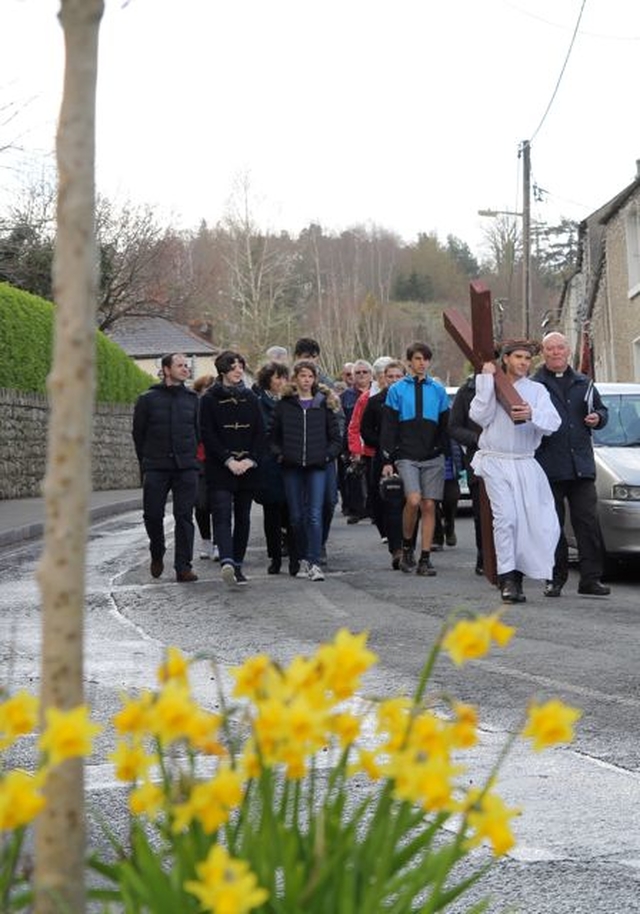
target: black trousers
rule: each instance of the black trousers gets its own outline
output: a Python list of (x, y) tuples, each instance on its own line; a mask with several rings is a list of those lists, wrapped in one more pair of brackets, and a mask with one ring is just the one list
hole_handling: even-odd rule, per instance
[(457, 479), (446, 479), (444, 483), (443, 498), (436, 503), (436, 513), (433, 542), (440, 545), (444, 543), (445, 537), (454, 533), (458, 502), (460, 495), (460, 487)]
[(198, 489), (195, 507), (195, 520), (202, 540), (206, 542), (212, 542), (212, 526), (211, 511), (206, 480), (205, 476), (201, 473), (198, 480)]
[(239, 568), (242, 564), (246, 553), (250, 530), (250, 518), (253, 492), (244, 490), (233, 492), (221, 489), (210, 489), (210, 506), (213, 519), (214, 539), (218, 547), (221, 563), (230, 562)]
[(198, 470), (179, 470), (145, 470), (143, 481), (143, 517), (150, 545), (151, 559), (162, 559), (165, 552), (164, 518), (166, 503), (170, 491), (172, 495), (174, 524), (174, 567), (177, 573), (190, 569), (192, 560), (194, 536), (193, 511), (197, 494)]
[(290, 540), (288, 510), (286, 502), (263, 503), (263, 527), (267, 548), (267, 555), (278, 568), (281, 564), (282, 558), (283, 529), (286, 533), (287, 549), (291, 555), (291, 544)]
[(555, 482), (550, 482), (561, 532), (555, 554), (553, 581), (563, 586), (568, 577), (568, 544), (564, 533), (565, 511), (565, 501), (568, 505), (571, 522), (575, 534), (579, 557), (580, 583), (598, 581), (603, 574), (603, 545), (597, 517), (597, 495), (594, 479), (580, 479)]

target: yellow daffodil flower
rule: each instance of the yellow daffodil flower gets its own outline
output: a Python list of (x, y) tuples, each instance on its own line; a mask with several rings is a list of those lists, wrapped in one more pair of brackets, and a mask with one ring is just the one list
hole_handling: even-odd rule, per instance
[(479, 799), (480, 791), (471, 791), (467, 799), (469, 805), (468, 820), (475, 833), (468, 843), (469, 847), (476, 846), (486, 839), (491, 842), (494, 855), (501, 856), (508, 852), (515, 844), (515, 839), (509, 823), (511, 818), (518, 816), (521, 810), (514, 808), (508, 808), (497, 794), (487, 793)]
[(39, 704), (37, 698), (22, 690), (0, 704), (0, 750), (6, 749), (19, 737), (33, 731), (36, 725)]
[(9, 772), (0, 778), (0, 831), (11, 831), (30, 823), (39, 813), (45, 805), (45, 801), (40, 792), (42, 785), (42, 778), (28, 773), (22, 770), (16, 769)]
[(57, 708), (49, 708), (46, 712), (46, 728), (39, 740), (39, 747), (46, 754), (48, 763), (53, 766), (71, 758), (90, 755), (94, 738), (103, 728), (89, 720), (89, 712), (86, 706), (82, 705), (68, 711), (64, 711)]
[(178, 648), (172, 646), (167, 649), (165, 661), (159, 667), (157, 673), (158, 682), (162, 685), (170, 681), (175, 681), (184, 686), (188, 685), (188, 673), (190, 661)]
[(572, 742), (574, 735), (574, 725), (582, 715), (581, 711), (555, 699), (542, 705), (534, 703), (529, 710), (527, 723), (522, 733), (523, 737), (532, 739), (534, 751), (540, 751), (547, 747), (562, 743)]
[(257, 880), (246, 862), (231, 858), (225, 848), (217, 844), (210, 851), (206, 859), (196, 866), (197, 880), (192, 880), (185, 883), (185, 889), (198, 898), (204, 910), (213, 914), (243, 914), (263, 904), (268, 899), (268, 892), (257, 885)]

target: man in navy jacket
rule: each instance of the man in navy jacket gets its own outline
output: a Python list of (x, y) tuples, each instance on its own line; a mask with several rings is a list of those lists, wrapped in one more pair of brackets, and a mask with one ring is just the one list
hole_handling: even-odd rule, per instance
[(172, 492), (175, 533), (174, 566), (178, 583), (198, 580), (191, 568), (194, 536), (193, 512), (197, 493), (199, 467), (196, 455), (199, 436), (198, 411), (198, 396), (183, 385), (190, 372), (186, 355), (178, 353), (171, 353), (162, 357), (161, 367), (163, 378), (138, 398), (134, 410), (132, 435), (143, 476), (143, 516), (150, 543), (151, 562), (150, 571), (154, 578), (160, 577), (164, 569), (163, 559), (165, 550), (164, 515), (168, 493)]

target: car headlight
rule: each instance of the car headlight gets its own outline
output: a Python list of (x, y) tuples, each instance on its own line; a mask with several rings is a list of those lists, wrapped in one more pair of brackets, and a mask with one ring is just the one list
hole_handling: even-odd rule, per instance
[(640, 500), (640, 486), (634, 486), (623, 484), (615, 484), (612, 489), (612, 494), (613, 498), (623, 501), (636, 501)]

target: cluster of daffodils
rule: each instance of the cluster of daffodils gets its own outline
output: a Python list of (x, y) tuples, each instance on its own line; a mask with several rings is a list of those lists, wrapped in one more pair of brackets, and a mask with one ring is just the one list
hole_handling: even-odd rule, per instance
[[(415, 697), (378, 700), (359, 698), (363, 676), (378, 659), (367, 647), (365, 635), (341, 631), (309, 657), (296, 657), (284, 667), (261, 653), (233, 670), (233, 708), (220, 696), (221, 713), (213, 713), (198, 704), (189, 685), (189, 659), (172, 647), (158, 672), (158, 689), (124, 696), (112, 722), (118, 739), (111, 757), (117, 777), (127, 784), (131, 824), (129, 844), (120, 846), (116, 863), (99, 871), (113, 880), (113, 900), (126, 898), (130, 910), (174, 910), (220, 914), (299, 911), (362, 910), (409, 912), (425, 892), (439, 911), (472, 883), (467, 874), (457, 888), (450, 883), (455, 864), (481, 843), (488, 843), (497, 858), (515, 844), (511, 823), (518, 810), (508, 807), (495, 791), (499, 760), (484, 785), (472, 787), (463, 753), (478, 743), (478, 713), (474, 707), (444, 696), (428, 695), (427, 684), (436, 658), (443, 650), (457, 666), (486, 655), (492, 646), (506, 646), (515, 632), (497, 614), (447, 625), (428, 657)], [(97, 729), (82, 708), (65, 714), (51, 711), (39, 743), (45, 761), (36, 774), (0, 771), (0, 830), (17, 829), (32, 820), (44, 803), (41, 790), (48, 766), (87, 752)], [(531, 706), (522, 734), (538, 749), (571, 740), (580, 712), (557, 701)], [(34, 729), (37, 702), (22, 692), (0, 705), (0, 751)], [(445, 822), (452, 839), (445, 858), (442, 847)], [(151, 884), (165, 907), (154, 907)], [(364, 800), (353, 799), (364, 787)]]

